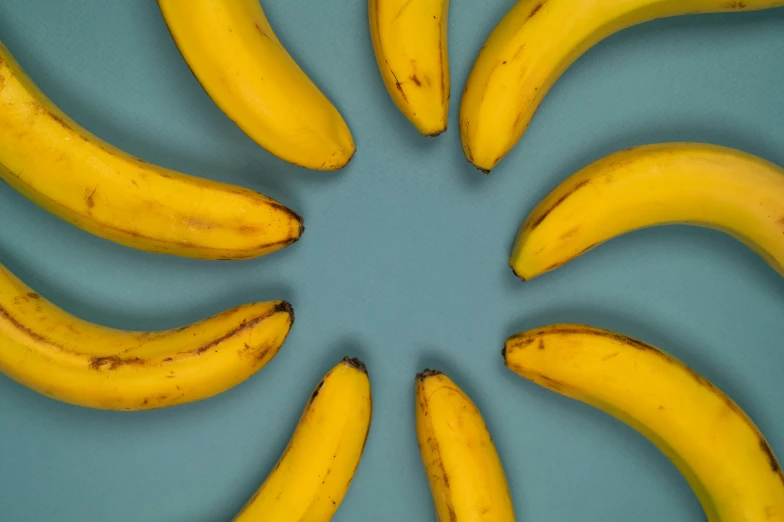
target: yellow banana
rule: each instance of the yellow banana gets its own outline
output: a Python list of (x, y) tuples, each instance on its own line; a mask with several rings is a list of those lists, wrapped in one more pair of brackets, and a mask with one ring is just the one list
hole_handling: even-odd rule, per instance
[(466, 158), (487, 174), (510, 151), (523, 135), (542, 100), (555, 82), (571, 64), (595, 44), (617, 31), (644, 22), (660, 18), (687, 14), (760, 10), (784, 5), (784, 0), (548, 0), (519, 0), (494, 29), (479, 54), (467, 81), (461, 103), (460, 120), (461, 138)]
[(511, 337), (506, 341), (504, 353), (505, 363), (511, 370), (548, 389), (596, 407), (633, 427), (655, 444), (683, 474), (697, 495), (710, 522), (784, 521), (784, 477), (774, 453), (751, 419), (727, 396), (701, 375), (666, 353), (640, 341), (614, 332), (584, 325), (556, 324), (527, 331)]
[(511, 522), (515, 520), (514, 511), (502, 465), (481, 414), (471, 400), (449, 377), (438, 371), (426, 370), (416, 376), (416, 426), (419, 446), (424, 467), (427, 474), (438, 520), (444, 522), (482, 521), (487, 522)]
[(109, 145), (84, 129), (62, 112), (40, 91), (5, 47), (0, 42), (0, 178), (32, 201), (61, 218), (91, 233), (127, 246), (153, 252), (208, 259), (235, 259), (255, 257), (280, 249), (296, 241), (303, 232), (301, 217), (279, 203), (248, 189), (195, 177), (150, 164)]
[(211, 397), (246, 380), (270, 361), (285, 341), (294, 319), (293, 309), (285, 300), (248, 304), (234, 308), (199, 322), (170, 330), (154, 332), (123, 331), (90, 323), (69, 314), (40, 296), (0, 265), (0, 371), (12, 379), (42, 394), (61, 401), (85, 407), (112, 410), (144, 410), (183, 404)]
[(758, 157), (734, 149), (699, 143), (665, 143), (637, 147), (611, 154), (585, 167), (565, 180), (537, 205), (527, 218), (519, 231), (509, 262), (516, 274), (526, 280), (562, 265), (604, 241), (633, 230), (658, 225), (679, 223), (710, 227), (726, 232), (756, 251), (779, 273), (784, 275), (784, 169)]
[(327, 373), (312, 393), (290, 441), (276, 465), (264, 482), (235, 518), (234, 522), (325, 522), (330, 520), (339, 507), (349, 487), (362, 456), (372, 417), (372, 401), (370, 384), (365, 366), (360, 360), (346, 357)]
[(271, 28), (258, 0), (159, 0), (159, 6), (176, 45), (205, 91), (229, 118), (262, 147), (282, 159), (308, 169), (333, 170), (345, 166), (354, 154), (355, 146), (349, 128), (335, 107), (303, 71), (286, 50)]
[(447, 129), (450, 92), (447, 31), (449, 0), (369, 0), (369, 20), (371, 37), (376, 58), (383, 81), (395, 104), (424, 136), (437, 136)]

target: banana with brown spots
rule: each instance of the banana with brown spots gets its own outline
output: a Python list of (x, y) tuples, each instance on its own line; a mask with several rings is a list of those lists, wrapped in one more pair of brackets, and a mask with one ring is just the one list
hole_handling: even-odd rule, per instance
[(110, 410), (144, 410), (184, 404), (214, 396), (246, 380), (267, 364), (276, 354), (286, 339), (294, 319), (292, 307), (285, 301), (252, 303), (233, 308), (199, 322), (171, 330), (152, 332), (125, 331), (94, 324), (70, 315), (36, 293), (0, 265), (0, 372), (31, 389), (57, 400), (85, 407)]
[(737, 404), (704, 377), (672, 356), (636, 339), (608, 330), (577, 324), (554, 324), (523, 332), (507, 339), (503, 353), (506, 365), (513, 371), (537, 384), (568, 397), (591, 405), (613, 416), (639, 431), (660, 449), (684, 475), (701, 503), (709, 522), (784, 521), (784, 475), (771, 447), (752, 421)]

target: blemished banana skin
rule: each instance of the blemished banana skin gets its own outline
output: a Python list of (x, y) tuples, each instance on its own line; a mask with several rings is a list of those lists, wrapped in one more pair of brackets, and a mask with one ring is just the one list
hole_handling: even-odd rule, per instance
[(208, 398), (231, 388), (251, 377), (273, 359), (286, 339), (294, 320), (293, 308), (285, 301), (258, 302), (241, 305), (195, 323), (164, 331), (126, 331), (94, 324), (74, 316), (59, 308), (34, 291), (0, 264), (0, 372), (23, 385), (53, 399), (78, 406), (107, 410), (148, 410), (184, 404)]
[(519, 230), (509, 261), (515, 273), (525, 281), (555, 269), (612, 238), (643, 228), (671, 224), (686, 224), (716, 229), (731, 235), (755, 251), (778, 273), (784, 275), (784, 169), (766, 160), (739, 150), (704, 143), (662, 143), (636, 147), (611, 154), (586, 166), (563, 181), (532, 210)]
[(425, 370), (416, 376), (416, 430), (423, 465), (427, 475), (437, 517), (440, 522), (514, 522), (515, 515), (503, 467), (490, 434), (480, 412), (473, 402), (448, 376), (437, 370)]
[(372, 415), (372, 400), (370, 383), (365, 365), (358, 359), (346, 357), (325, 375), (312, 392), (289, 443), (272, 471), (235, 518), (234, 522), (327, 522), (334, 516), (349, 488), (362, 457), (369, 432)]
[(450, 97), (450, 82), (447, 35), (449, 0), (368, 0), (370, 34), (381, 78), (394, 103), (423, 136), (436, 136), (446, 131), (448, 124), (448, 113)]
[(263, 195), (245, 188), (196, 177), (148, 163), (109, 144), (89, 132), (63, 113), (33, 82), (6, 48), (0, 42), (0, 178), (17, 191), (52, 214), (92, 234), (129, 247), (152, 252), (193, 258), (230, 260), (256, 257), (276, 251), (298, 240), (304, 229), (301, 217), (281, 204)]
[(784, 476), (774, 452), (755, 424), (734, 401), (703, 376), (672, 356), (651, 345), (614, 331), (581, 324), (552, 324), (520, 333), (507, 339), (503, 352), (505, 364), (512, 371), (545, 388), (595, 407), (634, 428), (659, 448), (673, 463), (692, 487), (710, 522), (784, 521)]
[(784, 6), (783, 0), (518, 0), (491, 33), (479, 53), (465, 86), (460, 106), (460, 132), (465, 158), (487, 174), (502, 160), (523, 136), (540, 104), (553, 85), (569, 66), (593, 46), (612, 34), (634, 25), (660, 18), (691, 14), (752, 11)]
[(158, 4), (174, 41), (194, 75), (218, 107), (243, 131), (260, 146), (285, 161), (313, 170), (336, 170), (348, 165), (356, 149), (350, 130), (338, 110), (293, 59), (272, 29), (258, 0), (159, 0)]

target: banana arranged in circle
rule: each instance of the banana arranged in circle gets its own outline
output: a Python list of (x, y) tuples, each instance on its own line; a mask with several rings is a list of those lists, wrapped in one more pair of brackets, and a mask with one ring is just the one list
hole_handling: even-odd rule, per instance
[(272, 359), (285, 341), (294, 320), (292, 306), (283, 300), (248, 304), (233, 308), (199, 322), (170, 330), (151, 332), (124, 331), (93, 324), (73, 316), (44, 299), (0, 265), (0, 372), (33, 390), (60, 401), (85, 407), (110, 410), (144, 410), (184, 404), (214, 396), (248, 379)]
[(678, 223), (715, 228), (732, 235), (757, 252), (779, 273), (784, 275), (784, 169), (758, 157), (734, 149), (699, 143), (663, 143), (636, 147), (611, 154), (585, 167), (565, 180), (537, 205), (526, 219), (518, 234), (509, 263), (517, 275), (526, 280), (556, 268), (605, 241), (631, 231), (651, 226)]
[(506, 365), (513, 371), (541, 386), (596, 407), (633, 427), (655, 444), (681, 472), (694, 490), (710, 522), (736, 522), (756, 520), (784, 520), (784, 475), (772, 450), (753, 422), (732, 400), (705, 378), (673, 357), (648, 344), (615, 332), (584, 325), (555, 324), (530, 330), (511, 337), (505, 342), (504, 355)]
[(395, 104), (424, 136), (436, 136), (447, 130), (450, 93), (450, 84), (447, 31), (449, 0), (369, 0), (369, 20), (371, 37), (376, 58), (383, 81)]
[(293, 59), (276, 36), (257, 0), (159, 0), (158, 4), (175, 43), (194, 74), (207, 93), (225, 114), (252, 139), (271, 153), (288, 162), (311, 169), (324, 170), (339, 169), (347, 164), (355, 152), (355, 145), (347, 124), (334, 106)]
[(438, 371), (426, 370), (416, 376), (416, 426), (419, 446), (424, 467), (427, 474), (438, 520), (445, 522), (479, 521), (490, 522), (514, 522), (515, 515), (504, 471), (491, 437), (480, 413), (473, 402), (449, 377)]
[(0, 179), (43, 208), (76, 226), (101, 237), (127, 246), (153, 252), (208, 259), (238, 259), (259, 256), (278, 250), (296, 241), (303, 232), (302, 219), (295, 213), (272, 199), (244, 188), (195, 177), (147, 163), (104, 142), (80, 126), (61, 111), (40, 91), (5, 47), (0, 42)]
[(568, 67), (594, 45), (612, 34), (630, 26), (660, 18), (688, 14), (759, 10), (784, 6), (784, 0), (593, 0), (589, 1), (561, 0), (519, 0), (494, 29), (479, 54), (467, 81), (461, 103), (460, 118), (461, 138), (465, 155), (475, 166), (486, 173), (496, 166), (521, 138), (547, 92)]
[(313, 391), (289, 443), (276, 465), (264, 482), (235, 518), (235, 522), (273, 521), (278, 522), (327, 522), (335, 514), (348, 490), (363, 453), (371, 422), (372, 412), (371, 388), (365, 365), (359, 360), (346, 357), (328, 372)]

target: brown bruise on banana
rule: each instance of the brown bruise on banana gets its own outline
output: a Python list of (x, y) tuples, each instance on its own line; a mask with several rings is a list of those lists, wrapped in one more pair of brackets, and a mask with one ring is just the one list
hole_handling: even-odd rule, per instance
[[(565, 383), (551, 378), (541, 373), (518, 367), (509, 366), (507, 356), (508, 350), (521, 350), (525, 349), (538, 340), (538, 350), (545, 350), (544, 338), (549, 335), (588, 335), (608, 338), (637, 350), (649, 352), (671, 364), (680, 368), (690, 375), (700, 386), (705, 388), (722, 401), (726, 407), (744, 421), (757, 438), (762, 451), (766, 456), (772, 472), (777, 475), (780, 481), (784, 484), (784, 474), (771, 448), (762, 434), (753, 422), (733, 400), (695, 370), (672, 356), (653, 346), (628, 336), (615, 332), (585, 327), (571, 327), (564, 328), (540, 330), (532, 332), (524, 332), (510, 337), (502, 350), (502, 355), (505, 365), (514, 371), (519, 371), (544, 386), (559, 392), (570, 389)], [(620, 353), (616, 352), (602, 359), (606, 361), (613, 358)], [(660, 406), (658, 410), (663, 410), (664, 406)]]
[(528, 230), (531, 231), (538, 227), (550, 213), (563, 203), (566, 199), (582, 188), (589, 184), (592, 180), (586, 179), (579, 182), (544, 211), (537, 217), (531, 221), (527, 227)]
[(528, 20), (534, 17), (547, 2), (549, 0), (543, 0), (538, 3), (532, 10), (528, 16)]

